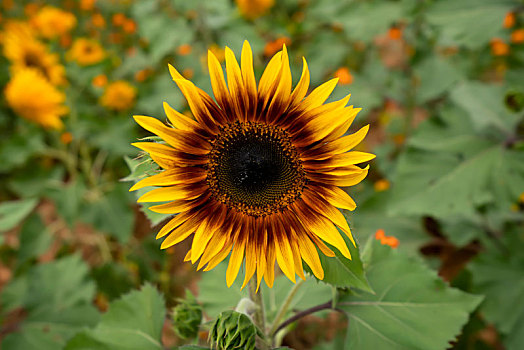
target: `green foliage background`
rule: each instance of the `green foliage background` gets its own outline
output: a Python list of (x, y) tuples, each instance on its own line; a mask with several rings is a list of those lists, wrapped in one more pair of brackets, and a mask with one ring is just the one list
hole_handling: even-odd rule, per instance
[[(297, 342), (302, 324), (283, 343), (307, 349), (523, 349), (524, 339), (524, 42), (511, 42), (512, 31), (524, 28), (524, 2), (516, 0), (368, 0), (342, 1), (320, 0), (280, 0), (260, 18), (246, 20), (232, 0), (97, 1), (94, 10), (82, 11), (72, 2), (54, 0), (45, 2), (75, 13), (78, 21), (72, 37), (92, 35), (104, 45), (110, 56), (99, 64), (83, 68), (64, 59), (69, 84), (65, 89), (71, 114), (63, 120), (74, 141), (63, 145), (58, 131), (46, 131), (22, 119), (9, 109), (3, 97), (0, 104), (0, 337), (2, 349), (151, 349), (200, 348), (174, 336), (170, 310), (189, 287), (207, 316), (201, 330), (210, 330), (212, 320), (222, 311), (233, 308), (246, 293), (237, 283), (227, 290), (224, 264), (199, 276), (188, 263), (183, 263), (184, 245), (161, 252), (153, 236), (166, 217), (135, 205), (136, 197), (127, 191), (133, 182), (156, 169), (129, 144), (148, 135), (135, 124), (130, 115), (145, 114), (164, 120), (163, 100), (183, 112), (189, 107), (167, 73), (167, 62), (190, 75), (197, 86), (211, 92), (205, 59), (208, 48), (229, 46), (237, 55), (246, 39), (254, 50), (255, 74), (259, 77), (270, 55), (263, 53), (267, 44), (286, 36), (295, 83), (300, 75), (303, 55), (308, 60), (312, 88), (332, 77), (339, 68), (346, 67), (352, 76), (351, 84), (339, 84), (331, 99), (337, 99), (351, 92), (351, 104), (363, 108), (352, 129), (371, 123), (370, 134), (361, 148), (377, 154), (367, 180), (348, 190), (359, 206), (346, 215), (359, 244), (350, 262), (339, 256), (321, 259), (327, 278), (319, 283), (311, 276), (300, 288), (284, 317), (328, 301), (344, 315), (336, 319), (335, 331)], [(90, 83), (99, 74), (132, 82), (139, 94), (127, 111), (111, 112), (97, 104), (102, 91)], [(267, 319), (271, 324), (293, 284), (279, 275), (272, 290), (263, 286)], [(111, 44), (109, 35), (118, 30), (110, 24), (112, 15), (121, 12), (136, 22), (138, 30)], [(373, 236), (379, 228), (400, 241), (396, 250), (380, 244)], [(24, 17), (24, 0), (2, 10), (2, 20)], [(109, 23), (95, 35), (89, 31), (89, 22), (94, 13), (100, 13)], [(509, 44), (507, 55), (495, 55), (491, 45), (495, 37)], [(0, 85), (4, 87), (9, 78), (7, 60), (1, 57)], [(503, 26), (504, 16), (513, 11), (516, 21), (510, 29)], [(49, 45), (64, 58), (66, 51), (53, 41)], [(146, 69), (147, 79), (136, 82), (135, 73)], [(177, 49), (189, 44), (192, 52), (185, 56)], [(333, 316), (323, 310), (320, 322), (328, 322)], [(391, 37), (391, 27), (400, 30), (401, 38)], [(192, 342), (206, 347), (205, 336)]]

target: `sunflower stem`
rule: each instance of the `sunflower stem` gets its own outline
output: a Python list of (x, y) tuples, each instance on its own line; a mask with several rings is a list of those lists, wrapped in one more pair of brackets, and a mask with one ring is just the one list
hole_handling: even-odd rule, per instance
[[(248, 283), (249, 293), (250, 298), (256, 306), (253, 316), (253, 320), (255, 324), (262, 332), (266, 337), (265, 318), (265, 312), (263, 298), (260, 289), (257, 293), (257, 284), (256, 279), (252, 278)], [(264, 350), (269, 350), (268, 346), (265, 339), (257, 339), (257, 349)]]
[(287, 295), (271, 326), (269, 333), (270, 339), (273, 339), (277, 332), (279, 324), (287, 312), (290, 306), (293, 299), (298, 291), (305, 281), (300, 279), (290, 290)]

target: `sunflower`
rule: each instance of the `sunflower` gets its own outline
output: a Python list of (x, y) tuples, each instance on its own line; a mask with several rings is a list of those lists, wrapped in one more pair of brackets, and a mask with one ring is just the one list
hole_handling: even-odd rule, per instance
[(52, 6), (45, 6), (39, 10), (31, 20), (31, 22), (40, 35), (45, 38), (52, 39), (67, 33), (77, 25), (77, 18), (71, 13)]
[(58, 55), (51, 53), (46, 46), (40, 41), (24, 32), (16, 30), (4, 32), (3, 43), (4, 55), (12, 64), (11, 71), (14, 75), (18, 71), (27, 68), (33, 68), (39, 71), (54, 85), (62, 85), (66, 83), (65, 72), (65, 68), (60, 62)]
[(16, 72), (6, 86), (5, 91), (5, 95), (7, 103), (19, 116), (48, 128), (55, 129), (59, 129), (63, 127), (60, 117), (68, 112), (68, 108), (64, 105), (66, 98), (64, 93), (58, 90), (38, 71), (34, 69), (23, 69)]
[(100, 62), (105, 59), (106, 53), (100, 43), (94, 40), (86, 38), (77, 38), (73, 43), (71, 49), (67, 52), (66, 56), (68, 60), (77, 62), (80, 66), (86, 66), (96, 64)]
[(100, 104), (105, 107), (111, 110), (118, 111), (123, 111), (129, 109), (134, 103), (136, 95), (136, 88), (127, 82), (123, 80), (119, 80), (112, 83), (107, 86), (103, 94), (100, 99)]
[(198, 263), (198, 269), (211, 270), (231, 253), (226, 274), (227, 285), (231, 287), (245, 258), (245, 276), (243, 286), (257, 273), (257, 288), (263, 277), (270, 288), (273, 284), (275, 260), (286, 276), (294, 283), (296, 274), (304, 279), (302, 260), (308, 265), (317, 278), (323, 279), (324, 275), (317, 249), (327, 256), (335, 256), (325, 242), (335, 247), (347, 258), (351, 258), (350, 252), (337, 227), (354, 242), (349, 226), (338, 208), (352, 210), (357, 206), (350, 196), (339, 187), (353, 186), (366, 177), (368, 169), (354, 165), (374, 159), (374, 155), (350, 150), (364, 138), (368, 130), (368, 125), (353, 134), (343, 137), (361, 108), (346, 107), (350, 96), (336, 102), (324, 103), (338, 83), (336, 78), (314, 89), (306, 98), (309, 82), (309, 71), (304, 58), (301, 79), (293, 90), (286, 46), (270, 60), (257, 86), (254, 74), (252, 53), (249, 43), (245, 42), (242, 50), (240, 66), (230, 48), (225, 49), (227, 85), (220, 64), (212, 52), (208, 52), (208, 66), (216, 102), (207, 94), (185, 78), (173, 67), (169, 66), (172, 77), (187, 99), (194, 120), (164, 104), (164, 108), (171, 125), (167, 126), (157, 119), (144, 116), (134, 116), (138, 124), (163, 139), (166, 143), (140, 142), (132, 144), (149, 153), (152, 159), (164, 170), (135, 184), (131, 190), (152, 186), (158, 187), (140, 196), (138, 202), (167, 202), (151, 207), (154, 212), (178, 214), (159, 231), (157, 238), (166, 237), (160, 247), (167, 248), (193, 235), (192, 245), (184, 260)]

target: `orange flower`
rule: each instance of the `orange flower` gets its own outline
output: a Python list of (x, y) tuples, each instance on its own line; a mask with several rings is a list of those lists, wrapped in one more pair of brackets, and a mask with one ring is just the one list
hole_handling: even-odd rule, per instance
[[(225, 50), (219, 47), (215, 44), (213, 44), (209, 47), (209, 51), (211, 51), (216, 57), (219, 61), (219, 62), (223, 62), (225, 59)], [(207, 55), (205, 55), (205, 59), (207, 63)]]
[(255, 19), (265, 14), (274, 4), (274, 0), (235, 0), (241, 14), (245, 17), (249, 19)]
[(60, 46), (64, 48), (67, 48), (71, 46), (72, 40), (71, 35), (67, 33), (67, 34), (60, 36)]
[(334, 74), (335, 77), (339, 79), (339, 83), (343, 85), (348, 85), (352, 83), (353, 81), (353, 77), (348, 68), (346, 67), (340, 67)]
[(191, 68), (187, 68), (182, 71), (182, 74), (185, 78), (190, 79), (193, 77), (194, 73), (194, 72)]
[(388, 35), (389, 39), (394, 40), (400, 40), (402, 37), (402, 31), (400, 28), (396, 27), (391, 27), (388, 32)]
[(79, 6), (81, 10), (85, 11), (89, 11), (93, 9), (96, 2), (96, 0), (80, 0), (80, 4)]
[(124, 14), (120, 13), (117, 13), (112, 16), (112, 22), (114, 26), (121, 26), (125, 23), (126, 19), (126, 17)]
[(270, 57), (268, 56), (272, 56), (277, 52), (282, 49), (283, 45), (290, 46), (291, 42), (290, 38), (283, 36), (282, 36), (273, 41), (266, 43), (264, 50), (264, 55)]
[(381, 244), (390, 246), (392, 248), (397, 248), (399, 244), (399, 240), (396, 237), (392, 236), (386, 236), (384, 230), (382, 229), (378, 229), (375, 234), (375, 239), (379, 240)]
[(72, 142), (73, 138), (73, 137), (72, 133), (68, 132), (65, 132), (60, 135), (60, 141), (64, 144), (66, 145)]
[(91, 21), (94, 27), (99, 28), (104, 28), (106, 24), (106, 22), (103, 16), (99, 13), (92, 14)]
[(515, 25), (516, 19), (515, 21), (515, 16), (513, 12), (509, 12), (507, 13), (506, 14), (503, 23), (503, 27), (506, 28), (511, 28)]
[(75, 16), (73, 14), (51, 6), (44, 6), (32, 19), (32, 23), (37, 30), (38, 33), (43, 37), (50, 39), (60, 36), (70, 31), (75, 26), (77, 21)]
[(184, 56), (189, 55), (192, 51), (192, 49), (191, 45), (187, 44), (183, 44), (177, 48), (177, 53), (182, 56)]
[(515, 44), (522, 43), (524, 42), (524, 28), (520, 28), (522, 29), (518, 29), (512, 32), (511, 35), (510, 41)]
[(509, 45), (505, 43), (502, 39), (498, 38), (494, 38), (490, 42), (492, 54), (495, 56), (505, 56), (509, 54)]
[(134, 77), (137, 82), (142, 82), (146, 80), (151, 74), (153, 72), (151, 68), (144, 68), (146, 69), (139, 70), (139, 71), (135, 73)]
[(123, 24), (122, 27), (125, 33), (132, 34), (136, 32), (137, 26), (136, 22), (134, 20), (130, 19), (126, 19)]
[(374, 183), (374, 189), (376, 192), (380, 192), (388, 190), (390, 187), (390, 182), (386, 179), (380, 179)]
[(100, 74), (96, 76), (95, 76), (92, 81), (92, 85), (96, 87), (103, 87), (106, 85), (108, 80), (106, 75), (104, 74)]
[(24, 12), (27, 17), (31, 17), (35, 15), (38, 11), (40, 7), (40, 5), (35, 3), (30, 3), (24, 6)]

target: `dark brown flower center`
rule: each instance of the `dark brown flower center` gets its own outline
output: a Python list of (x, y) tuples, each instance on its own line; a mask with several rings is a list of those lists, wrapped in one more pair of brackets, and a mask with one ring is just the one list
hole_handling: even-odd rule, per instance
[(213, 143), (213, 148), (209, 154), (208, 177), (208, 184), (215, 199), (245, 214), (253, 216), (264, 216), (284, 209), (301, 195), (306, 179), (304, 171), (296, 149), (293, 145), (287, 132), (278, 127), (260, 123), (248, 122), (242, 123), (238, 122), (224, 127)]

